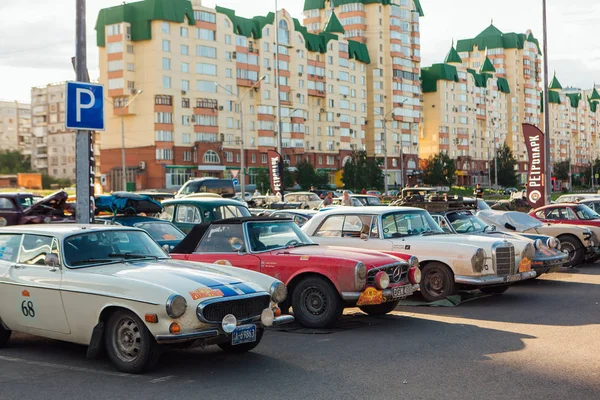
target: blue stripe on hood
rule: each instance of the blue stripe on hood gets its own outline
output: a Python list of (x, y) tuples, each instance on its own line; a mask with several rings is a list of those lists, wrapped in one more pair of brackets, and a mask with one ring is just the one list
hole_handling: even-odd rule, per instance
[(245, 294), (249, 294), (256, 293), (256, 291), (247, 285), (243, 283), (233, 283), (229, 284), (223, 283), (205, 276), (194, 274), (187, 274), (179, 272), (175, 272), (174, 274), (181, 277), (185, 279), (191, 280), (213, 289), (220, 289), (223, 293), (224, 297), (236, 296), (241, 295), (231, 288), (232, 287), (238, 288), (240, 290)]

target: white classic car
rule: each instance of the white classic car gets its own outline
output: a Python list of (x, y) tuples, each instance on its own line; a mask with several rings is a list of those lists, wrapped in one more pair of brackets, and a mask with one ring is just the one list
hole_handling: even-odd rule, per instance
[(278, 316), (277, 304), (286, 299), (286, 288), (281, 282), (264, 274), (223, 265), (196, 263), (172, 260), (145, 231), (136, 228), (90, 225), (55, 225), (50, 228), (42, 225), (28, 225), (0, 229), (0, 347), (7, 345), (12, 330), (88, 346), (88, 357), (95, 357), (104, 346), (112, 363), (121, 371), (138, 374), (149, 369), (157, 362), (161, 345), (219, 345), (224, 351), (238, 353), (252, 350), (261, 340), (265, 327), (293, 321), (291, 316)]
[(344, 207), (318, 213), (301, 228), (314, 242), (326, 245), (354, 247), (386, 251), (400, 251), (418, 257), (422, 272), (420, 287), (423, 297), (428, 301), (440, 300), (455, 293), (460, 287), (477, 288), (486, 293), (504, 293), (509, 285), (515, 282), (536, 277), (536, 272), (531, 270), (531, 261), (536, 253), (534, 247), (530, 242), (514, 239), (508, 240), (482, 236), (445, 234), (426, 210), (407, 207), (368, 207), (360, 208)]

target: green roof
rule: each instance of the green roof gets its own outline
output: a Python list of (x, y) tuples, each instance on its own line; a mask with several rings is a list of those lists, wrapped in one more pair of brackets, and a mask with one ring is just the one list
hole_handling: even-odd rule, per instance
[(534, 38), (532, 34), (528, 35), (519, 33), (504, 33), (492, 24), (474, 38), (470, 39), (464, 39), (457, 42), (456, 50), (459, 52), (472, 52), (475, 45), (481, 50), (485, 48), (492, 49), (500, 48), (509, 49), (523, 49), (526, 41), (535, 43), (538, 49), (538, 53), (541, 54), (538, 40)]
[[(375, 4), (390, 5), (394, 2), (391, 0), (334, 0), (334, 6), (340, 6), (346, 4), (358, 3), (367, 4)], [(325, 0), (304, 0), (304, 11), (319, 9), (325, 9)], [(413, 0), (415, 9), (414, 11), (418, 12), (420, 16), (424, 16), (424, 12), (419, 0)]]
[(455, 48), (453, 44), (450, 50), (446, 56), (445, 60), (444, 62), (448, 64), (455, 63), (462, 64), (462, 62), (463, 62)]
[(251, 38), (259, 39), (262, 38), (262, 29), (269, 24), (274, 24), (274, 13), (268, 13), (266, 17), (262, 16), (258, 16), (251, 19), (237, 16), (234, 10), (217, 6), (215, 8), (216, 12), (226, 15), (231, 21), (233, 25), (233, 30), (235, 34)]
[(490, 74), (484, 72), (480, 73), (478, 73), (473, 69), (468, 68), (467, 71), (469, 73), (473, 76), (475, 83), (476, 87), (481, 87), (486, 88), (487, 86), (487, 80), (492, 78), (493, 76)]
[(349, 53), (350, 57), (367, 64), (370, 64), (370, 58), (368, 50), (367, 45), (363, 43), (351, 40), (348, 40)]
[(127, 3), (113, 7), (101, 9), (98, 15), (95, 27), (96, 31), (97, 47), (105, 47), (105, 26), (125, 22), (131, 24), (131, 41), (151, 40), (151, 22), (155, 20), (183, 23), (186, 19), (189, 25), (195, 25), (195, 21), (192, 6), (189, 0), (144, 0), (139, 2)]
[(590, 97), (590, 100), (600, 100), (600, 95), (594, 85), (594, 88)]
[(480, 69), (480, 73), (495, 73), (496, 71), (495, 67), (493, 65), (490, 60), (487, 56), (487, 53), (483, 64), (481, 65)]
[(422, 68), (421, 71), (421, 81), (423, 93), (437, 92), (437, 82), (441, 80), (459, 82), (458, 72), (455, 66), (447, 64), (435, 64), (430, 67)]
[(599, 103), (597, 101), (593, 101), (589, 98), (588, 97), (588, 102), (590, 107), (590, 111), (594, 113), (597, 111), (598, 105)]
[(548, 93), (548, 102), (551, 103), (557, 104), (561, 104), (560, 94), (558, 92), (551, 90), (549, 90)]
[(497, 80), (498, 91), (508, 94), (510, 94), (510, 89), (508, 81), (504, 78), (498, 77)]
[(556, 77), (556, 75), (555, 74), (549, 86), (549, 89), (552, 90), (562, 90), (562, 86)]
[(334, 12), (332, 12), (329, 19), (324, 28), (324, 32), (329, 33), (338, 33), (342, 34), (346, 33), (341, 23)]
[(581, 99), (582, 98), (580, 93), (567, 93), (566, 95), (570, 101), (571, 107), (574, 108), (578, 108), (579, 102)]

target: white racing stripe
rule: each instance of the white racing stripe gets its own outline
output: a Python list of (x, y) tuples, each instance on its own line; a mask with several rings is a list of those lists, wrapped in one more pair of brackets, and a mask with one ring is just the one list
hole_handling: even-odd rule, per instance
[(0, 356), (0, 361), (5, 361), (18, 363), (37, 366), (54, 368), (72, 371), (102, 375), (119, 377), (134, 378), (138, 378), (140, 375), (134, 375), (125, 373), (105, 371), (87, 368), (77, 367), (60, 364), (57, 364), (39, 361), (32, 361), (19, 358), (12, 357)]

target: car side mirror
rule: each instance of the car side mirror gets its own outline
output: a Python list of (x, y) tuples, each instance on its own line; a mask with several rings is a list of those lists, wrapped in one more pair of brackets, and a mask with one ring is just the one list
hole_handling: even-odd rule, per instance
[(45, 258), (45, 265), (54, 269), (59, 267), (60, 264), (58, 256), (56, 254), (50, 253), (51, 254), (47, 254)]
[(162, 248), (165, 252), (165, 253), (169, 254), (170, 250), (170, 246), (167, 244), (166, 244), (162, 246)]
[(503, 226), (505, 226), (505, 228), (510, 229), (508, 230), (516, 231), (516, 227), (515, 227), (509, 223), (507, 223)]
[(360, 235), (360, 239), (364, 241), (368, 241), (369, 237), (367, 234), (363, 233)]

